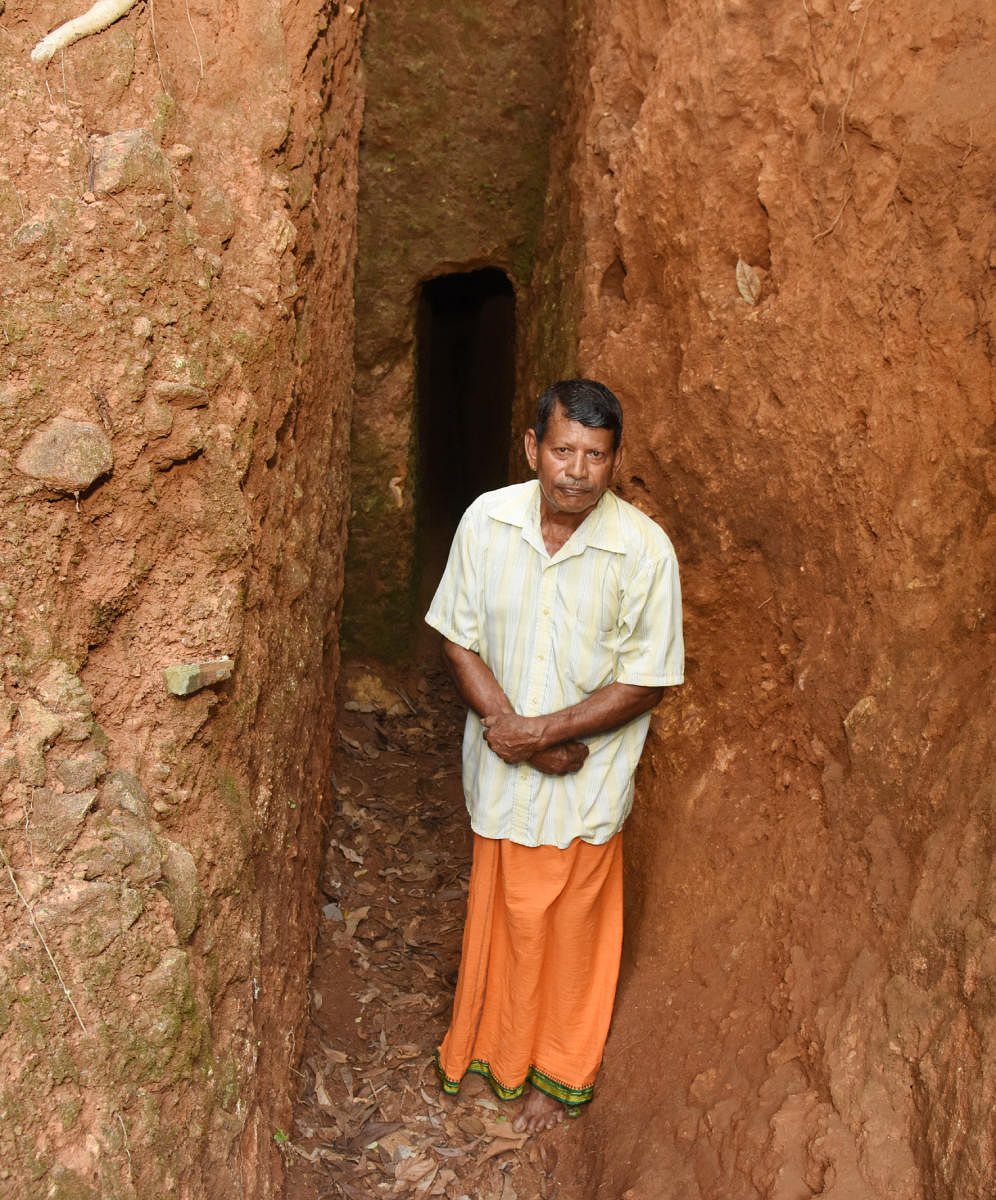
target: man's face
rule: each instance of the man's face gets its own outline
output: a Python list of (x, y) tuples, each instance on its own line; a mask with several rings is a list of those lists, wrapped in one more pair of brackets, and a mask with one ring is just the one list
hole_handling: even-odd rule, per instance
[(621, 462), (621, 450), (613, 451), (613, 435), (610, 429), (589, 427), (568, 418), (562, 406), (558, 402), (548, 423), (542, 443), (537, 442), (534, 430), (527, 430), (525, 437), (525, 451), (530, 466), (536, 473), (547, 512), (579, 517), (579, 522), (596, 504), (613, 480)]

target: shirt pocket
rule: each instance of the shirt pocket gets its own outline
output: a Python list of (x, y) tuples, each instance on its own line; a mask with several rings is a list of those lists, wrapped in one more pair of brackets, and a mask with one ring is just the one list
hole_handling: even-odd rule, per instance
[(560, 648), (558, 658), (565, 666), (562, 675), (568, 702), (575, 702), (613, 681), (616, 665), (620, 600), (617, 587), (612, 579), (598, 578), (593, 583), (569, 597), (563, 597), (560, 607), (562, 618), (558, 623)]
[(610, 559), (605, 570), (598, 571), (582, 580), (562, 584), (558, 597), (561, 610), (579, 629), (600, 634), (604, 637), (614, 636), (618, 630), (622, 600), (618, 573)]

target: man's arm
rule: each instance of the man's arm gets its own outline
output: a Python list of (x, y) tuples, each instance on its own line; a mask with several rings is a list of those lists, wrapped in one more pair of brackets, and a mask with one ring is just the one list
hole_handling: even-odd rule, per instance
[[(442, 655), (462, 699), (475, 712), (484, 719), (489, 713), (492, 720), (499, 715), (519, 719), (493, 673), (478, 655), (444, 638), (442, 642)], [(560, 775), (572, 773), (580, 769), (588, 755), (588, 746), (570, 737), (536, 747), (534, 752), (514, 759), (504, 758), (509, 763), (527, 762), (544, 773)]]
[(477, 654), (443, 638), (442, 643), (442, 655), (461, 697), (468, 706), (481, 717), (489, 713), (514, 715), (514, 709), (491, 670)]
[(530, 718), (519, 716), (505, 708), (481, 713), (487, 742), (491, 749), (509, 764), (524, 762), (551, 746), (618, 728), (653, 708), (663, 696), (665, 688), (611, 683), (577, 704), (552, 713)]

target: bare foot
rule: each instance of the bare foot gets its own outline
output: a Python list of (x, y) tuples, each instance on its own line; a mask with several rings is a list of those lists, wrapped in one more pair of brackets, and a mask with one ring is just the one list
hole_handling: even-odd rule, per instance
[(523, 1108), (513, 1122), (513, 1128), (518, 1132), (539, 1133), (552, 1128), (564, 1119), (565, 1111), (563, 1104), (535, 1088), (530, 1088)]

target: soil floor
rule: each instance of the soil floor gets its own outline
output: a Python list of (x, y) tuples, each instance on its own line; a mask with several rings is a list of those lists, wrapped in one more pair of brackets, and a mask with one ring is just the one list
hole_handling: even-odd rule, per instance
[(460, 781), (459, 751), (464, 710), (444, 672), (431, 670), (403, 675), (353, 662), (342, 666), (333, 784), (338, 799), (321, 880), (323, 906), (311, 986), (311, 1018), (302, 1057), (293, 1129), (276, 1133), (287, 1160), (286, 1200), (323, 1200), (330, 1197), (448, 1197), (452, 1200), (568, 1200), (568, 1191), (558, 1177), (577, 1142), (577, 1124), (568, 1122), (538, 1137), (516, 1134), (511, 1126), (519, 1104), (498, 1102), (481, 1079), (469, 1078), (456, 1101), (443, 1096), (434, 1075), (433, 1054), (448, 1022), (458, 966), (471, 856), (471, 839)]

